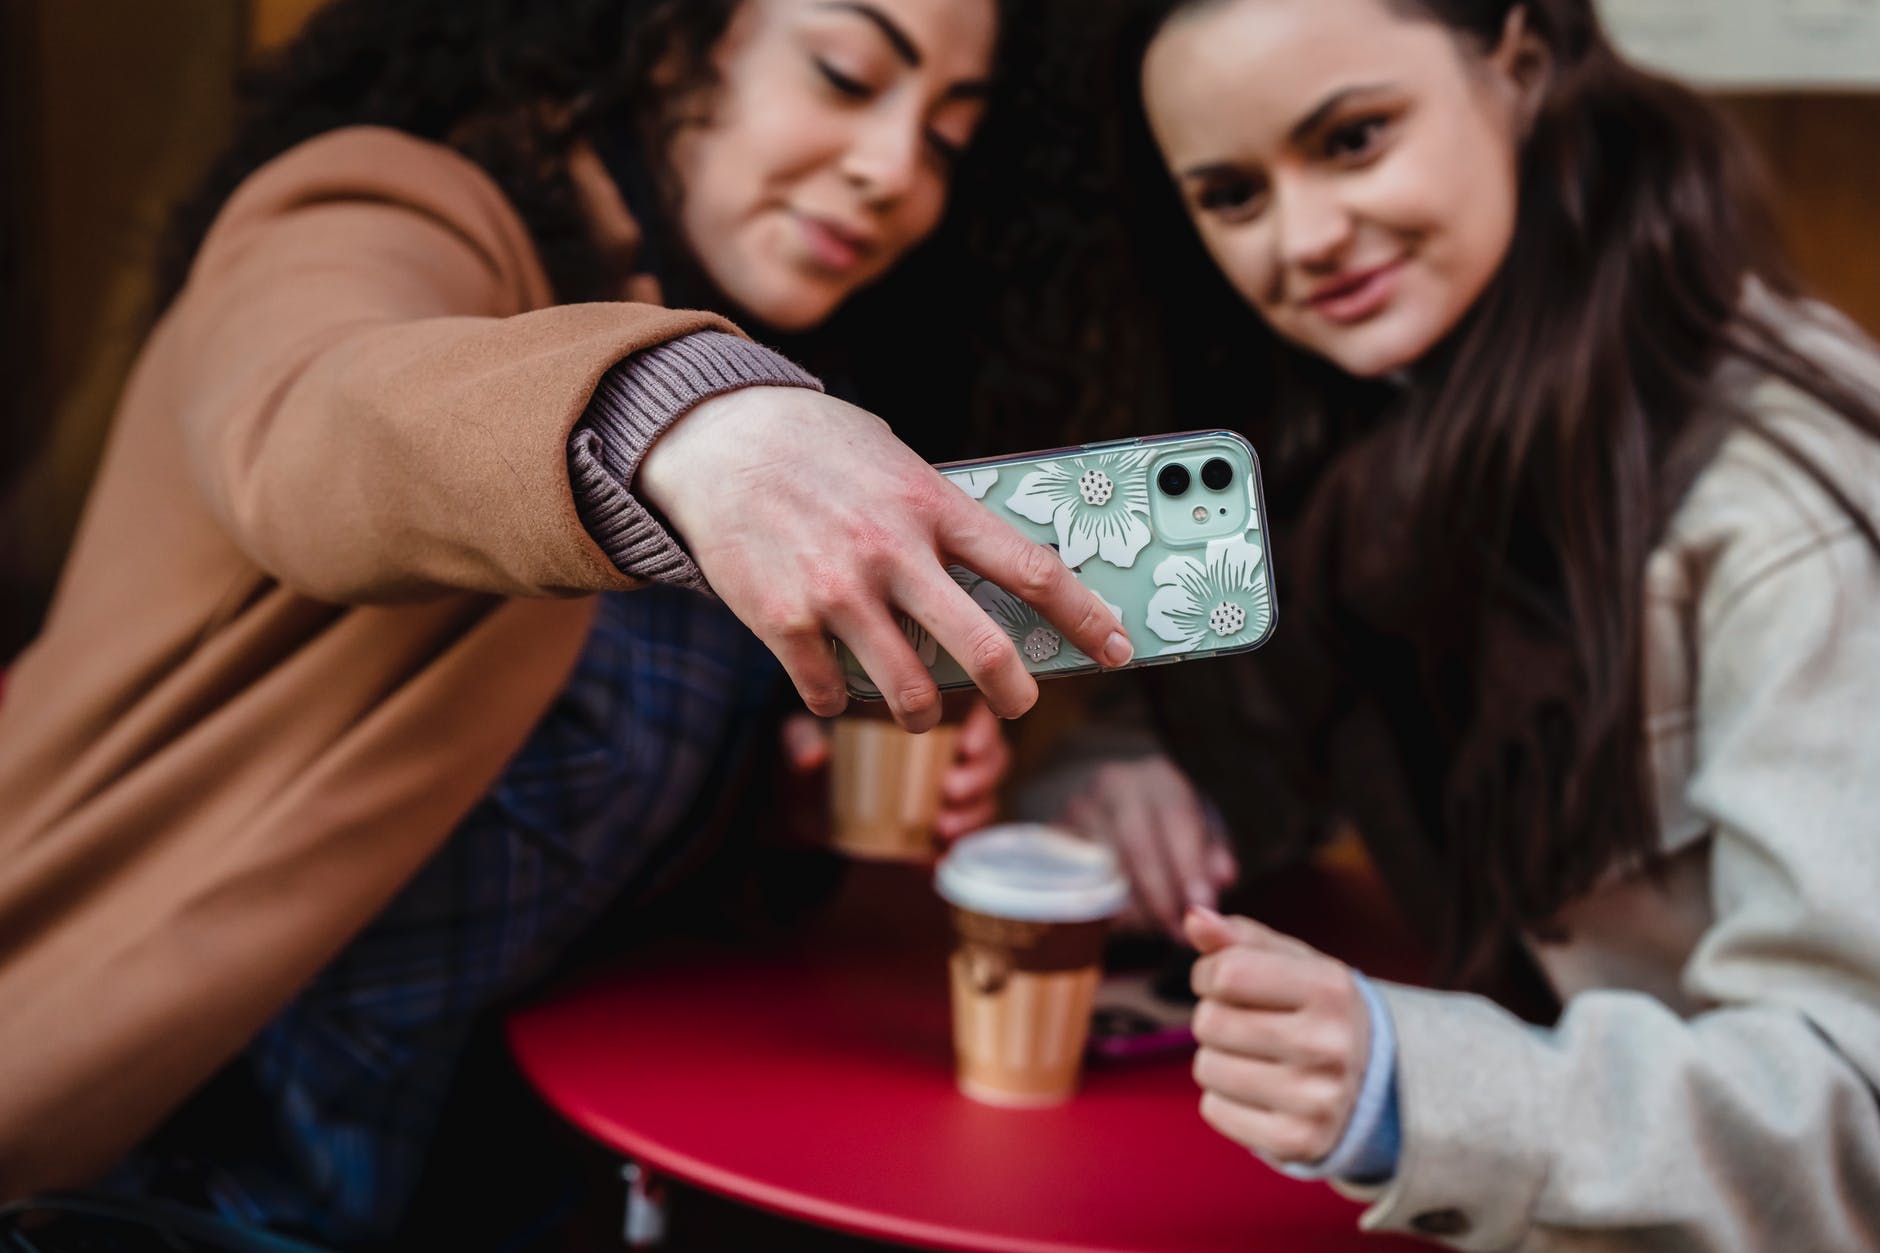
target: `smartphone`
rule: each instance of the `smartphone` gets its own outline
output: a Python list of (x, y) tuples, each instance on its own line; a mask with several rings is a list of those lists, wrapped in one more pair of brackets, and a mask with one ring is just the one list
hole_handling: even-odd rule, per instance
[[(1275, 600), (1257, 455), (1249, 442), (1234, 431), (1211, 430), (1123, 440), (938, 466), (951, 482), (1029, 538), (1053, 547), (1077, 577), (1117, 614), (1136, 649), (1129, 668), (1247, 652), (1266, 642), (1275, 625)], [(1105, 670), (1071, 644), (1028, 603), (964, 567), (952, 566), (954, 580), (1008, 633), (1029, 671), (1040, 679)], [(972, 681), (922, 625), (903, 617), (902, 630), (943, 691), (973, 687)], [(836, 645), (850, 693), (864, 700), (881, 694), (845, 645)]]
[(1181, 949), (1155, 970), (1106, 973), (1097, 987), (1093, 1003), (1091, 1027), (1086, 1048), (1091, 1060), (1115, 1061), (1193, 1050), (1195, 1043), (1191, 1023), (1196, 1000), (1188, 984), (1195, 953)]

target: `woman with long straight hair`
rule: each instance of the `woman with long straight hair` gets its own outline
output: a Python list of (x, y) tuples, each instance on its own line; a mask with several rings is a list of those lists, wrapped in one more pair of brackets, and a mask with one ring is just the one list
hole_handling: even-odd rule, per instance
[[(1876, 1248), (1880, 1236), (1880, 529), (1880, 351), (1841, 317), (1802, 296), (1774, 246), (1737, 143), (1705, 101), (1615, 53), (1589, 0), (1167, 0), (1140, 6), (1123, 51), (1140, 288), (1164, 307), (1177, 423), (1217, 422), (1230, 402), (1263, 452), (1278, 523), (1279, 632), (1267, 650), (1235, 665), (1160, 672), (1156, 686), (1175, 761), (1247, 842), (1289, 827), (1298, 796), (1353, 818), (1412, 913), (1443, 945), (1452, 982), (1496, 989), (1544, 1026), (1476, 995), (1377, 983), (1253, 921), (1190, 908), (1202, 1116), (1264, 1159), (1372, 1198), (1366, 1226), (1428, 1234), (1467, 1248)], [(1128, 825), (1087, 819), (1165, 888), (1209, 855), (1194, 795)], [(1537, 997), (1515, 997), (1522, 967), (1545, 976)]]

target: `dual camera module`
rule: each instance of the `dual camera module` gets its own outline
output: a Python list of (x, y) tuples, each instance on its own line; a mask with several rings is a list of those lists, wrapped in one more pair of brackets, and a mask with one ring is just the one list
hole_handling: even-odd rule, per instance
[[(1168, 497), (1179, 498), (1189, 491), (1192, 484), (1192, 474), (1186, 465), (1171, 463), (1161, 468), (1156, 477), (1158, 489)], [(1214, 491), (1225, 490), (1234, 481), (1234, 468), (1227, 460), (1215, 456), (1204, 463), (1199, 473), (1204, 487)]]

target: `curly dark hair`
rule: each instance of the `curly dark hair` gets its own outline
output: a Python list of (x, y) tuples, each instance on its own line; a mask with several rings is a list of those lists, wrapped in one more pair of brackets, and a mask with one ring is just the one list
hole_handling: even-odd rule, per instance
[[(736, 0), (333, 0), (312, 15), (298, 37), (243, 76), (236, 134), (194, 194), (175, 212), (160, 264), (159, 297), (166, 304), (179, 291), (210, 223), (237, 186), (260, 166), (309, 138), (348, 125), (381, 125), (457, 148), (491, 175), (527, 224), (558, 297), (570, 301), (598, 298), (617, 284), (585, 233), (564, 156), (599, 120), (629, 109), (653, 129), (675, 95), (710, 84), (709, 53), (737, 8)], [(667, 57), (680, 92), (649, 100), (654, 65)]]
[[(565, 160), (570, 146), (626, 118), (655, 175), (674, 127), (699, 112), (715, 80), (710, 56), (742, 0), (330, 0), (288, 45), (244, 76), (237, 134), (191, 197), (175, 212), (159, 263), (159, 309), (175, 297), (209, 226), (235, 188), (258, 167), (304, 140), (346, 125), (379, 124), (457, 148), (491, 175), (526, 223), (559, 300), (607, 299), (620, 282), (587, 236)], [(1056, 257), (1079, 254), (1072, 241), (1089, 233), (1064, 215), (1065, 192), (1046, 183), (1049, 148), (1076, 131), (1064, 112), (1077, 102), (1066, 54), (1087, 24), (1048, 0), (1000, 0), (1001, 35), (987, 122), (955, 174), (948, 214), (935, 235), (882, 282), (859, 294), (817, 332), (771, 340), (892, 420), (902, 437), (931, 460), (1013, 450), (1013, 432), (1080, 408), (1065, 399), (1083, 386), (1065, 355), (1069, 290), (1055, 280)], [(1026, 300), (1017, 293), (1046, 293), (1047, 311)], [(1017, 271), (1042, 281), (993, 283)]]

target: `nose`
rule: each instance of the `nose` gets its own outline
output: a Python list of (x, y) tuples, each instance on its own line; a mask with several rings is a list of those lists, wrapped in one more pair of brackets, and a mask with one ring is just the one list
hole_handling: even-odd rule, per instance
[(860, 121), (840, 164), (843, 174), (872, 208), (885, 209), (899, 202), (911, 192), (922, 167), (923, 121), (906, 110), (883, 110)]
[(1286, 267), (1317, 271), (1335, 268), (1342, 259), (1353, 233), (1353, 216), (1339, 198), (1336, 188), (1321, 180), (1301, 177), (1275, 183), (1273, 211), (1277, 229), (1274, 237), (1278, 260)]

